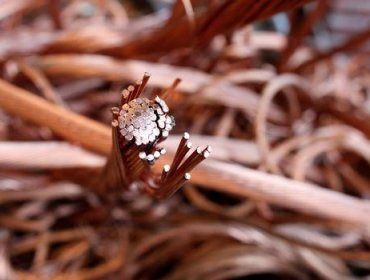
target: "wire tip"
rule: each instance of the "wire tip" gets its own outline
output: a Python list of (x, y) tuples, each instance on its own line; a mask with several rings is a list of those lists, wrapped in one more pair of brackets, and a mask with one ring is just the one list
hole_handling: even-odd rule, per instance
[(167, 171), (168, 173), (170, 169), (170, 165), (167, 164), (163, 166), (163, 171), (167, 173)]
[(208, 152), (207, 150), (203, 152), (203, 156), (204, 158), (208, 158), (210, 156), (210, 152)]

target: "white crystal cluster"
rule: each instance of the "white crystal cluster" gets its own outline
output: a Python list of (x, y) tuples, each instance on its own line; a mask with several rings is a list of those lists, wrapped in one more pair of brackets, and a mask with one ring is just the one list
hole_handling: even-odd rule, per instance
[(123, 105), (119, 113), (118, 122), (121, 134), (128, 141), (134, 140), (136, 145), (148, 144), (156, 141), (160, 137), (167, 137), (175, 124), (173, 116), (168, 115), (169, 110), (164, 100), (163, 100), (157, 96), (154, 101), (144, 98), (139, 98), (131, 100), (130, 102)]

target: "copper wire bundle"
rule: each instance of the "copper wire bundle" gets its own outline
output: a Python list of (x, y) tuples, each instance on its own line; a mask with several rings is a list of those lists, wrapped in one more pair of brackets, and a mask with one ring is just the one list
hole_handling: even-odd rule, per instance
[[(356, 29), (369, 17), (368, 1), (323, 0), (319, 1), (294, 0), (147, 1), (149, 9), (143, 8), (134, 1), (79, 1), (5, 0), (0, 5), (0, 219), (0, 280), (62, 279), (167, 279), (367, 279), (370, 274), (369, 228), (370, 198), (369, 55), (366, 51), (370, 28)], [(338, 37), (343, 32), (342, 41), (332, 40)]]
[[(164, 165), (161, 176), (151, 172), (151, 167), (167, 151), (163, 148), (159, 148), (158, 144), (165, 140), (175, 125), (175, 118), (169, 114), (169, 109), (165, 101), (158, 96), (152, 100), (141, 96), (151, 75), (145, 73), (143, 79), (136, 82), (134, 86), (130, 85), (122, 91), (121, 104), (120, 108), (113, 107), (112, 135), (113, 141), (111, 154), (107, 163), (99, 177), (101, 179), (93, 183), (93, 189), (102, 195), (106, 194), (107, 190), (120, 192), (124, 190), (130, 190), (135, 185), (144, 185), (144, 189), (152, 196), (162, 200), (170, 197), (191, 178), (189, 171), (210, 155), (211, 149), (209, 145), (202, 151), (199, 147), (186, 159), (186, 155), (192, 147), (189, 134), (186, 132), (180, 142), (171, 165)], [(169, 92), (174, 91), (179, 80), (175, 81), (169, 89), (164, 91), (164, 95), (168, 96)]]

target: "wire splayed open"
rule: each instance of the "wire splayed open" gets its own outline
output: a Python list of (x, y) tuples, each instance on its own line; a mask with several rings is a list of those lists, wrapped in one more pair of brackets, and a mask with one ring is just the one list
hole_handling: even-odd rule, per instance
[(158, 199), (167, 199), (185, 184), (191, 178), (190, 171), (197, 165), (209, 156), (211, 152), (210, 145), (203, 149), (198, 147), (191, 151), (193, 146), (191, 142), (189, 133), (185, 132), (179, 144), (171, 165), (165, 164), (161, 174), (155, 174), (151, 168), (160, 157), (167, 152), (158, 144), (165, 140), (175, 125), (175, 119), (172, 115), (164, 99), (173, 92), (180, 80), (175, 80), (172, 86), (154, 99), (150, 99), (141, 96), (150, 77), (146, 72), (143, 79), (128, 87), (122, 91), (120, 107), (112, 108), (113, 119), (112, 126), (113, 145), (111, 154), (105, 167), (100, 180), (95, 189), (99, 192), (130, 190), (128, 191), (143, 191)]

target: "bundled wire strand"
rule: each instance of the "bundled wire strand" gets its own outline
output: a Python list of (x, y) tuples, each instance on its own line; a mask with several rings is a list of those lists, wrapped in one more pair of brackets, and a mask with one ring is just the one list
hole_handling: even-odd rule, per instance
[[(112, 108), (113, 119), (112, 124), (112, 152), (99, 180), (94, 185), (95, 190), (101, 194), (109, 190), (114, 191), (131, 190), (135, 189), (144, 190), (150, 195), (159, 199), (165, 199), (171, 196), (191, 178), (190, 171), (205, 159), (209, 157), (211, 152), (210, 145), (203, 149), (197, 147), (188, 155), (192, 147), (189, 133), (185, 132), (179, 144), (171, 165), (164, 165), (161, 175), (153, 173), (150, 169), (160, 157), (166, 153), (165, 149), (158, 146), (161, 142), (165, 140), (175, 125), (175, 118), (171, 116), (167, 104), (161, 97), (157, 96), (152, 100), (142, 96), (145, 87), (150, 77), (146, 72), (141, 80), (136, 82), (134, 86), (130, 85), (121, 92), (121, 106)], [(174, 84), (162, 94), (167, 97), (174, 89), (180, 80), (175, 80)]]

